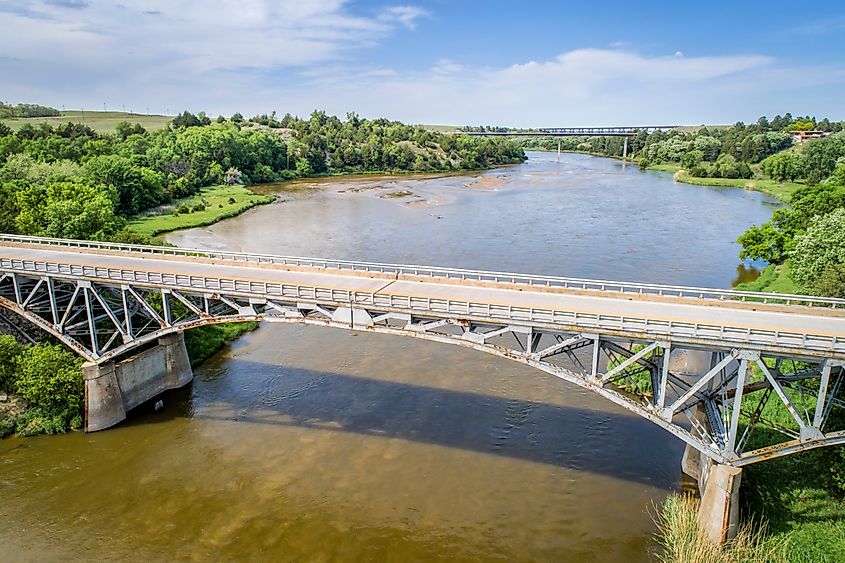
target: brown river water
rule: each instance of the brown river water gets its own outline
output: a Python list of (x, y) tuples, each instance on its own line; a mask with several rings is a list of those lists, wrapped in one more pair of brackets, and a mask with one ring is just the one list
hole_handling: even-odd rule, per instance
[[(681, 487), (681, 443), (657, 427), (581, 389), (524, 366), (469, 350), (420, 340), (315, 327), (264, 324), (197, 368), (191, 386), (165, 395), (163, 411), (142, 405), (125, 424), (101, 433), (0, 440), (0, 561), (128, 560), (133, 561), (428, 561), (647, 561), (656, 553), (652, 515), (664, 496)], [(726, 287), (739, 276), (754, 275), (754, 266), (738, 266), (736, 238), (748, 225), (766, 220), (776, 203), (760, 193), (679, 185), (667, 174), (641, 172), (612, 160), (576, 155), (531, 154), (527, 163), (471, 176), (329, 179), (261, 188), (280, 193), (280, 201), (210, 227), (174, 233), (168, 239), (176, 244), (263, 252)]]

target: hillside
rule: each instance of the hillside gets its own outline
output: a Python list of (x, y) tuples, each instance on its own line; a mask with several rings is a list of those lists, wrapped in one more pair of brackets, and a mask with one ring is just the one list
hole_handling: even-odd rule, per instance
[(36, 126), (41, 123), (47, 123), (53, 126), (60, 125), (68, 122), (81, 123), (89, 127), (98, 133), (113, 133), (117, 124), (124, 121), (132, 123), (138, 123), (147, 130), (153, 130), (163, 128), (173, 117), (158, 115), (149, 115), (125, 112), (81, 111), (64, 111), (60, 116), (50, 117), (12, 118), (0, 119), (1, 122), (9, 126), (13, 131), (17, 131), (20, 127), (26, 123)]

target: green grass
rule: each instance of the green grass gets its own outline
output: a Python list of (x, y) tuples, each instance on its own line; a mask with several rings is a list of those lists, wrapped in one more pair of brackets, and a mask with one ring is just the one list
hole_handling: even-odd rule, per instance
[(227, 344), (242, 335), (258, 328), (259, 323), (255, 321), (247, 321), (248, 322), (215, 324), (192, 329), (185, 332), (185, 342), (191, 365), (195, 367), (223, 348)]
[(647, 167), (647, 170), (654, 171), (668, 172), (673, 173), (677, 172), (682, 168), (678, 165), (672, 164), (652, 164)]
[(113, 133), (118, 123), (125, 121), (133, 124), (140, 123), (146, 130), (153, 130), (165, 127), (172, 118), (167, 116), (157, 115), (147, 115), (124, 112), (80, 111), (65, 111), (61, 116), (53, 117), (27, 118), (13, 118), (0, 120), (16, 132), (25, 122), (36, 126), (41, 123), (48, 123), (54, 126), (69, 122), (82, 123), (90, 127), (98, 133)]
[[(275, 198), (270, 195), (259, 195), (240, 185), (230, 186), (220, 185), (206, 188), (196, 195), (178, 200), (171, 204), (160, 209), (160, 214), (153, 214), (134, 218), (129, 224), (130, 229), (142, 235), (153, 236), (176, 230), (210, 225), (223, 219), (235, 216), (257, 205), (272, 202)], [(174, 214), (174, 211), (185, 205), (190, 209), (201, 203), (205, 204), (205, 210), (186, 213)]]

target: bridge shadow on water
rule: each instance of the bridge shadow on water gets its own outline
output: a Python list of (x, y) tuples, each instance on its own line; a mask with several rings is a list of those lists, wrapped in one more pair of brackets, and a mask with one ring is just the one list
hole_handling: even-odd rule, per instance
[(681, 478), (679, 463), (684, 444), (656, 426), (597, 397), (583, 395), (577, 387), (555, 380), (553, 393), (570, 394), (576, 406), (565, 406), (488, 394), (266, 364), (238, 358), (228, 358), (223, 362), (214, 361), (196, 370), (195, 381), (184, 389), (168, 392), (164, 397), (166, 408), (153, 413), (152, 401), (136, 409), (124, 425), (150, 424), (180, 417), (238, 423), (296, 427), (369, 436), (394, 438), (590, 472), (661, 488), (678, 488)]

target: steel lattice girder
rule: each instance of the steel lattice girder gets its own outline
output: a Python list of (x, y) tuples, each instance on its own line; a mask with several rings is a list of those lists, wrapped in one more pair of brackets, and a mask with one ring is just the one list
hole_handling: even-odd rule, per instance
[[(167, 334), (209, 324), (253, 320), (301, 323), (402, 335), (464, 346), (523, 363), (589, 390), (658, 425), (719, 463), (739, 466), (824, 445), (845, 443), (845, 431), (824, 431), (832, 409), (845, 408), (837, 393), (845, 376), (842, 360), (825, 360), (788, 372), (781, 370), (785, 362), (803, 359), (765, 356), (753, 350), (698, 347), (647, 338), (560, 330), (492, 319), (481, 320), (423, 311), (401, 311), (348, 300), (262, 299), (237, 291), (162, 288), (151, 284), (129, 283), (115, 284), (63, 277), (9, 273), (0, 276), (0, 304), (52, 335), (93, 363), (109, 361)], [(682, 374), (670, 370), (670, 350), (697, 349), (714, 353), (711, 368), (704, 373)], [(756, 427), (765, 427), (781, 433), (786, 441), (750, 451), (742, 450)], [(793, 427), (765, 420), (761, 412), (772, 395), (792, 417)], [(763, 375), (755, 381), (748, 380), (752, 367)], [(811, 400), (810, 409), (797, 403), (798, 398)], [(750, 397), (759, 392), (765, 399)], [(743, 413), (747, 421), (741, 429)]]

